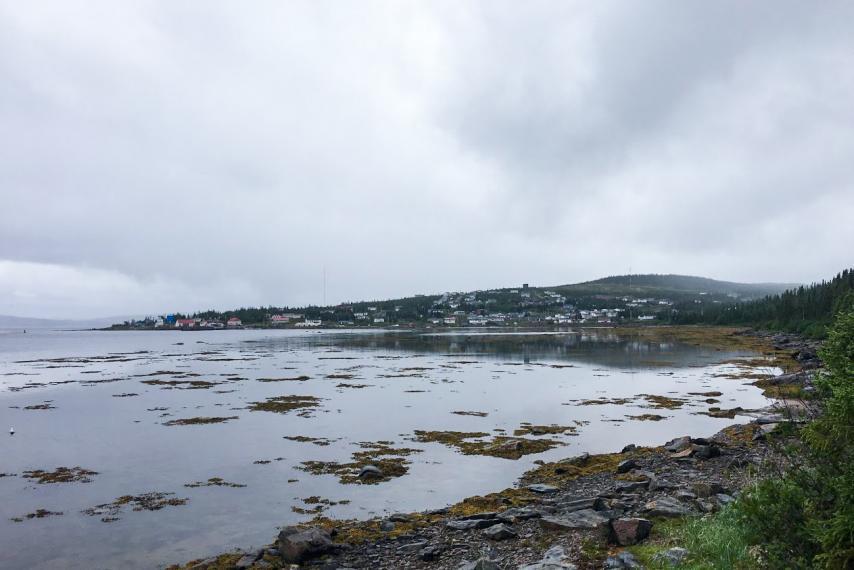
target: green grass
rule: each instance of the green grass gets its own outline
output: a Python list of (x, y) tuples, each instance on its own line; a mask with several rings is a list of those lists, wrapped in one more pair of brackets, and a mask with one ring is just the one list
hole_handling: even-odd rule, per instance
[(654, 558), (657, 554), (675, 546), (679, 546), (688, 550), (690, 558), (679, 568), (686, 568), (702, 570), (720, 570), (743, 569), (755, 567), (749, 552), (749, 546), (745, 540), (743, 531), (734, 509), (726, 508), (716, 514), (663, 521), (655, 524), (651, 539), (643, 544), (628, 548), (647, 569), (662, 569), (671, 568), (666, 563)]

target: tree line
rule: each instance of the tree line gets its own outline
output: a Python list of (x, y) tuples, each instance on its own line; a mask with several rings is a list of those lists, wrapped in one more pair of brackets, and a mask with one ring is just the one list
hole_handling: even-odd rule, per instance
[(839, 312), (854, 310), (854, 269), (845, 269), (830, 280), (788, 290), (780, 294), (770, 295), (758, 300), (734, 303), (729, 305), (705, 306), (694, 309), (684, 309), (669, 317), (674, 323), (687, 324), (750, 325), (775, 330), (795, 332), (815, 337), (824, 337), (828, 326)]

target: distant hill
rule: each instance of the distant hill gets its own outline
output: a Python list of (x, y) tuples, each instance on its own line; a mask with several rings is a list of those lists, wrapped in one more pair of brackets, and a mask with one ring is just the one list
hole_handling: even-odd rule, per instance
[(687, 294), (693, 295), (702, 293), (750, 299), (761, 298), (767, 295), (779, 294), (788, 289), (796, 288), (801, 284), (785, 283), (742, 283), (723, 281), (702, 277), (671, 274), (638, 274), (611, 276), (587, 282), (550, 288), (565, 294), (574, 296), (595, 295), (617, 295), (680, 296)]

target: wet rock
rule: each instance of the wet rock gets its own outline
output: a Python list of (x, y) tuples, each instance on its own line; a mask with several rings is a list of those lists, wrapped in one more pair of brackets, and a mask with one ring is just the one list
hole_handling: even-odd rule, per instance
[(564, 530), (587, 529), (601, 529), (607, 527), (610, 519), (606, 516), (597, 511), (590, 509), (583, 509), (558, 516), (545, 517), (540, 520), (541, 527), (546, 530)]
[(668, 451), (675, 453), (681, 452), (691, 447), (691, 438), (688, 436), (683, 436), (672, 440), (665, 444), (664, 448)]
[(544, 484), (533, 484), (527, 486), (526, 489), (535, 493), (542, 494), (551, 494), (556, 493), (559, 489), (553, 486)]
[(557, 545), (548, 549), (540, 562), (531, 565), (519, 566), (518, 570), (575, 570), (578, 568), (573, 564), (569, 563), (563, 546)]
[(332, 552), (335, 548), (328, 531), (314, 527), (303, 529), (296, 527), (286, 527), (279, 533), (276, 544), (276, 548), (280, 551), (282, 560), (288, 563), (300, 563), (306, 560)]
[(622, 518), (611, 521), (612, 537), (615, 542), (622, 546), (633, 545), (648, 537), (652, 526), (651, 521), (641, 518)]
[(645, 504), (642, 511), (651, 517), (678, 517), (690, 514), (691, 510), (676, 499), (669, 497), (661, 497)]
[(620, 474), (626, 473), (639, 466), (637, 462), (633, 459), (622, 460), (617, 466), (616, 471), (619, 475)]
[(505, 540), (515, 538), (518, 536), (516, 532), (505, 524), (501, 524), (495, 525), (488, 528), (484, 531), (484, 535), (491, 540)]
[(672, 566), (680, 566), (686, 559), (688, 555), (688, 551), (686, 549), (679, 547), (674, 547), (656, 554), (653, 558), (656, 561)]
[(362, 467), (358, 475), (358, 479), (366, 479), (383, 478), (383, 472), (377, 467), (373, 465), (366, 465)]
[(605, 561), (604, 568), (609, 569), (642, 569), (643, 567), (631, 553), (627, 551), (623, 551), (613, 556), (609, 556)]

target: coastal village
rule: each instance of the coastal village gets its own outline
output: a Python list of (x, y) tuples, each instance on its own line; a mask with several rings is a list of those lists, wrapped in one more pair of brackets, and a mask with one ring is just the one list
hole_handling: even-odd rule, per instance
[[(598, 295), (579, 298), (570, 298), (558, 291), (530, 287), (524, 283), (520, 288), (487, 290), (468, 292), (449, 292), (439, 295), (422, 295), (393, 301), (346, 303), (328, 307), (308, 307), (297, 310), (277, 309), (244, 309), (222, 313), (211, 311), (193, 315), (169, 314), (126, 322), (114, 328), (204, 330), (254, 328), (424, 327), (430, 328), (508, 326), (604, 325), (641, 321), (665, 321), (677, 311), (675, 300), (668, 298)], [(721, 299), (709, 299), (713, 303), (721, 303)], [(701, 303), (699, 298), (690, 302)]]

